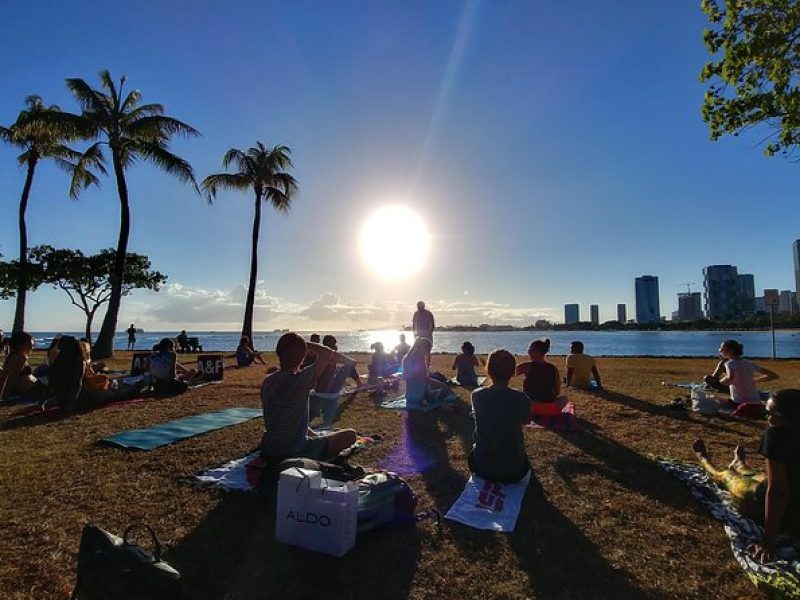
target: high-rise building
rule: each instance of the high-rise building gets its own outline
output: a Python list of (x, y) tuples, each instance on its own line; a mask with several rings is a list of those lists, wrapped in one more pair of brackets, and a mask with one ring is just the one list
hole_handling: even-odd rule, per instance
[(658, 276), (644, 275), (635, 279), (636, 315), (636, 319), (637, 323), (649, 323), (660, 322), (661, 318), (660, 311)]
[(766, 312), (766, 308), (765, 299), (763, 295), (755, 297), (755, 309), (756, 313), (762, 313)]
[(738, 275), (740, 286), (740, 309), (742, 316), (746, 316), (754, 314), (755, 310), (755, 291), (754, 276), (751, 274), (740, 274)]
[(792, 247), (793, 261), (795, 281), (795, 291), (799, 298), (800, 296), (800, 239), (793, 241)]
[(742, 315), (740, 298), (742, 285), (737, 271), (737, 267), (729, 265), (712, 265), (703, 269), (705, 300), (705, 311), (707, 319), (716, 320), (732, 320), (739, 319)]
[(621, 303), (617, 305), (617, 318), (618, 322), (625, 324), (627, 321), (626, 304)]
[(599, 325), (599, 305), (592, 304), (594, 305), (590, 305), (590, 317), (592, 325), (596, 326)]
[(579, 314), (579, 304), (565, 304), (564, 311), (565, 309), (565, 324), (570, 325), (579, 323), (580, 319)]
[(678, 319), (681, 321), (695, 321), (703, 318), (701, 303), (701, 292), (691, 292), (689, 293), (678, 293)]
[(796, 314), (796, 293), (789, 290), (784, 290), (779, 292), (779, 303), (778, 312), (788, 314)]

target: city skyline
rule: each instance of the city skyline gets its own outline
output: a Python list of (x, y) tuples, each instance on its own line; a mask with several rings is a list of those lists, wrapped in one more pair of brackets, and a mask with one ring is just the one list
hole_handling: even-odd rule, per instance
[[(708, 22), (697, 4), (647, 5), (628, 0), (611, 5), (584, 3), (568, 6), (478, 1), (408, 2), (396, 5), (354, 2), (331, 6), (300, 0), (294, 4), (247, 3), (247, 10), (230, 11), (213, 3), (199, 3), (188, 25), (178, 7), (165, 4), (161, 20), (143, 22), (134, 6), (46, 2), (34, 21), (25, 5), (7, 5), (0, 51), (15, 58), (0, 65), (6, 87), (0, 101), (0, 124), (11, 124), (31, 93), (71, 111), (78, 110), (63, 81), (78, 76), (95, 86), (103, 68), (142, 92), (142, 101), (163, 103), (168, 113), (200, 130), (202, 138), (174, 141), (174, 151), (192, 164), (199, 179), (218, 171), (228, 148), (247, 148), (257, 141), (291, 147), (299, 191), (287, 216), (266, 209), (261, 230), (255, 327), (338, 330), (406, 325), (418, 300), (424, 299), (442, 324), (498, 323), (525, 326), (539, 319), (561, 320), (564, 303), (597, 304), (601, 322), (615, 319), (618, 303), (635, 306), (633, 279), (644, 272), (659, 275), (662, 312), (670, 315), (686, 282), (698, 282), (705, 264), (734, 264), (755, 275), (758, 288), (793, 289), (793, 269), (786, 264), (786, 243), (797, 238), (798, 205), (781, 204), (781, 219), (761, 228), (764, 201), (793, 195), (799, 173), (795, 162), (763, 157), (760, 128), (712, 143), (700, 113), (706, 87), (697, 77), (709, 57), (701, 39)], [(190, 188), (146, 165), (133, 165), (128, 176), (132, 216), (130, 251), (149, 255), (154, 268), (170, 276), (161, 293), (135, 292), (123, 300), (118, 323), (135, 322), (147, 330), (194, 329), (236, 330), (241, 324), (248, 271), (252, 201), (247, 195), (221, 194), (211, 206)], [(112, 177), (74, 202), (67, 199), (68, 178), (45, 160), (37, 170), (28, 208), (28, 242), (93, 252), (115, 245), (120, 210)], [(379, 278), (359, 246), (363, 226), (378, 208), (395, 205), (407, 206), (424, 222), (430, 237), (424, 260), (404, 281)], [(61, 291), (45, 287), (29, 295), (26, 325), (31, 330), (81, 330), (84, 318)], [(15, 214), (24, 179), (12, 147), (0, 147), (0, 198), (7, 214)], [(17, 258), (17, 233), (9, 221), (0, 240), (4, 260)], [(264, 60), (280, 55), (281, 86), (264, 76)], [(14, 301), (1, 301), (0, 327), (10, 328)], [(387, 261), (400, 252), (407, 237), (380, 251)], [(260, 23), (276, 23), (275, 33), (264, 36)], [(77, 28), (92, 30), (92, 38), (74, 35)]]

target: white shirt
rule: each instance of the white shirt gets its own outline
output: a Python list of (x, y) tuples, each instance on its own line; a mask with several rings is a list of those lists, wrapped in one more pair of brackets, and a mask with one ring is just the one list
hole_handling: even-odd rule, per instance
[(725, 366), (727, 377), (730, 381), (730, 400), (737, 404), (745, 402), (761, 402), (761, 398), (754, 381), (753, 376), (761, 370), (756, 364), (748, 360), (742, 359), (732, 359), (727, 362)]

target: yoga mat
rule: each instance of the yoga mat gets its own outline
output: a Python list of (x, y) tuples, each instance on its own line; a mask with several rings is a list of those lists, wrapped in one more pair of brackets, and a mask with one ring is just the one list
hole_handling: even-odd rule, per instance
[(659, 466), (685, 483), (689, 488), (692, 494), (711, 514), (714, 518), (722, 522), (735, 558), (750, 580), (770, 598), (800, 598), (800, 553), (797, 547), (798, 541), (787, 537), (779, 537), (776, 549), (777, 560), (771, 563), (763, 564), (754, 559), (747, 549), (750, 544), (759, 542), (764, 530), (756, 523), (740, 514), (733, 506), (728, 492), (722, 489), (709, 479), (704, 470), (699, 466), (661, 458), (655, 458)]
[(530, 471), (520, 482), (513, 484), (503, 484), (493, 483), (473, 474), (467, 482), (464, 491), (446, 514), (445, 518), (479, 529), (506, 532), (513, 531), (520, 511), (523, 498), (531, 476)]
[(567, 402), (560, 414), (553, 416), (544, 416), (538, 415), (533, 417), (530, 423), (524, 427), (531, 429), (546, 429), (554, 431), (579, 431), (579, 425), (575, 413), (575, 407), (571, 402)]
[(184, 418), (155, 425), (148, 428), (127, 431), (105, 438), (100, 441), (124, 448), (129, 448), (143, 450), (150, 450), (218, 429), (245, 422), (261, 416), (263, 410), (250, 408), (232, 408)]

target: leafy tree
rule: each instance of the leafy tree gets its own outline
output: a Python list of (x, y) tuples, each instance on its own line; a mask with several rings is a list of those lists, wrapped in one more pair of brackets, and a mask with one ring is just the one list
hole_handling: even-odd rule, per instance
[(206, 177), (201, 186), (207, 195), (209, 202), (213, 201), (219, 189), (242, 191), (252, 190), (255, 197), (255, 210), (252, 233), (251, 261), (249, 282), (242, 328), (242, 335), (252, 339), (254, 299), (257, 276), (258, 245), (261, 216), (261, 201), (269, 202), (276, 211), (285, 213), (289, 211), (297, 185), (295, 178), (286, 171), (292, 167), (291, 151), (287, 146), (277, 145), (271, 148), (265, 147), (261, 142), (257, 142), (256, 146), (249, 148), (246, 152), (235, 148), (230, 149), (223, 158), (223, 167), (227, 169), (234, 164), (238, 172), (216, 174)]
[(191, 184), (197, 189), (193, 169), (187, 161), (170, 152), (167, 142), (176, 134), (191, 138), (200, 135), (197, 130), (177, 119), (164, 115), (164, 107), (159, 104), (140, 104), (141, 94), (137, 89), (122, 95), (126, 77), (121, 77), (118, 87), (107, 70), (100, 73), (101, 89), (93, 89), (83, 79), (75, 78), (67, 79), (67, 85), (80, 104), (83, 113), (79, 116), (74, 115), (76, 126), (87, 132), (89, 137), (96, 140), (83, 154), (77, 162), (69, 194), (75, 198), (87, 184), (86, 173), (90, 165), (104, 162), (103, 144), (109, 148), (120, 204), (120, 226), (114, 264), (111, 274), (111, 286), (107, 309), (93, 353), (94, 358), (107, 358), (113, 356), (113, 340), (125, 282), (127, 251), (130, 229), (130, 214), (126, 170), (138, 160), (146, 160), (182, 181)]
[[(104, 304), (108, 303), (111, 297), (113, 272), (116, 264), (116, 251), (112, 248), (102, 250), (96, 254), (86, 256), (81, 250), (57, 249), (47, 245), (34, 247), (30, 251), (31, 262), (41, 266), (41, 283), (49, 284), (66, 292), (72, 304), (82, 310), (86, 316), (85, 337), (91, 341), (91, 327), (96, 312)], [(124, 297), (135, 289), (149, 289), (157, 292), (168, 276), (156, 271), (151, 270), (151, 263), (147, 256), (135, 253), (128, 253), (125, 263), (125, 270), (121, 292)]]
[[(71, 173), (75, 171), (75, 163), (81, 155), (67, 146), (65, 142), (78, 138), (80, 134), (66, 114), (56, 105), (46, 106), (41, 97), (33, 95), (26, 98), (26, 108), (20, 112), (15, 122), (8, 127), (0, 127), (0, 139), (22, 150), (17, 159), (20, 165), (27, 169), (18, 211), (19, 247), (19, 266), (16, 270), (16, 302), (14, 320), (12, 329), (16, 332), (24, 329), (26, 294), (29, 288), (27, 281), (29, 274), (27, 266), (28, 246), (27, 237), (26, 212), (31, 188), (38, 163), (43, 159), (53, 159), (58, 167)], [(103, 167), (88, 157), (80, 173), (75, 175), (84, 187), (98, 182), (90, 170), (90, 167), (98, 167), (101, 171)]]
[(705, 95), (702, 115), (709, 127), (711, 137), (714, 141), (726, 134), (738, 135), (740, 131), (765, 123), (771, 130), (764, 153), (771, 156), (777, 153), (790, 154), (800, 143), (800, 90), (797, 85), (800, 72), (800, 2), (793, 0), (703, 0), (702, 7), (712, 26), (704, 31), (704, 42), (713, 59), (703, 67), (700, 77), (701, 81), (711, 83)]

